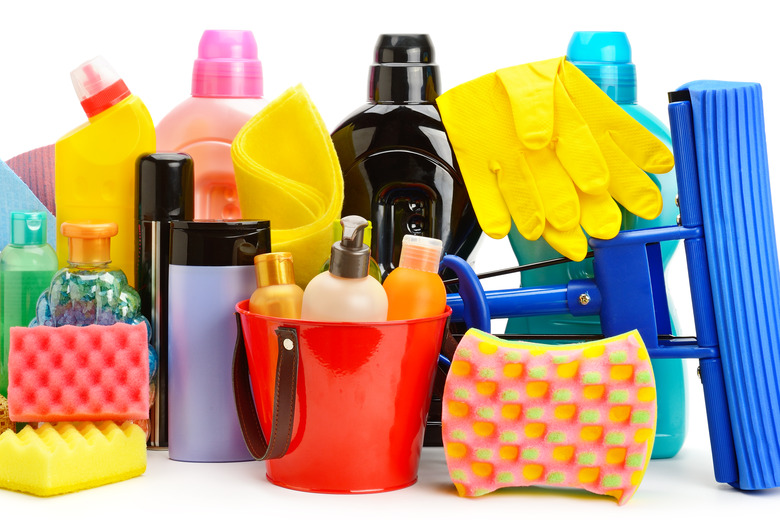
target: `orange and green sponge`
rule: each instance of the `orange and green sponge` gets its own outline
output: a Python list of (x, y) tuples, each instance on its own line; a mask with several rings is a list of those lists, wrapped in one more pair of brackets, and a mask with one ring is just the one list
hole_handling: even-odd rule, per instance
[(594, 342), (573, 345), (557, 346), (509, 341), (472, 329), (463, 337), (455, 353), (445, 386), (442, 419), (443, 439), (450, 476), (461, 496), (479, 496), (504, 487), (539, 485), (579, 488), (616, 498), (620, 505), (625, 504), (638, 488), (650, 458), (655, 434), (657, 409), (654, 375), (646, 347), (637, 331)]

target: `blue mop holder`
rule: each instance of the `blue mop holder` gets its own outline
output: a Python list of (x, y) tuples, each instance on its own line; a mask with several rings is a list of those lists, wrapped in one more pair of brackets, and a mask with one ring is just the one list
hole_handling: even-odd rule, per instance
[[(567, 285), (481, 292), (469, 286), (479, 283), (476, 275), (458, 273), (461, 293), (447, 296), (455, 322), (469, 313), (467, 324), (475, 327), (474, 308), (486, 308), (490, 317), (496, 318), (568, 313), (599, 315), (604, 335), (611, 336), (638, 329), (652, 358), (699, 358), (716, 480), (741, 489), (765, 489), (780, 486), (780, 332), (780, 280), (771, 206), (760, 85), (697, 81), (670, 95), (669, 111), (679, 190), (680, 226), (626, 231), (611, 240), (589, 240), (594, 253), (594, 279), (573, 281)], [(684, 241), (697, 338), (670, 338), (671, 327), (659, 244), (670, 239)], [(482, 317), (478, 328), (490, 331)], [(463, 294), (470, 310), (464, 310)]]
[[(651, 356), (660, 359), (706, 359), (718, 357), (717, 343), (693, 338), (658, 339), (671, 331), (659, 243), (671, 240), (684, 240), (688, 251), (690, 242), (702, 241), (701, 228), (663, 227), (664, 228), (624, 231), (612, 240), (589, 240), (594, 253), (594, 279), (574, 280), (565, 285), (486, 291), (472, 288), (480, 282), (473, 270), (465, 276), (458, 273), (460, 293), (447, 295), (447, 303), (453, 310), (452, 321), (466, 321), (468, 326), (490, 332), (489, 320), (474, 321), (472, 308), (486, 308), (490, 318), (503, 318), (552, 314), (599, 315), (605, 336), (618, 335), (635, 329), (639, 331)], [(700, 287), (705, 278), (698, 274), (703, 266), (706, 277), (706, 264), (698, 263), (688, 268), (691, 284), (697, 287), (693, 294), (703, 293)], [(707, 315), (706, 308), (712, 309), (711, 298), (698, 297), (694, 303), (694, 316)], [(461, 269), (472, 269), (464, 261)], [(697, 332), (701, 325), (697, 319)], [(712, 333), (703, 335), (706, 340)], [(482, 302), (473, 301), (484, 297)], [(713, 320), (702, 322), (712, 324)]]

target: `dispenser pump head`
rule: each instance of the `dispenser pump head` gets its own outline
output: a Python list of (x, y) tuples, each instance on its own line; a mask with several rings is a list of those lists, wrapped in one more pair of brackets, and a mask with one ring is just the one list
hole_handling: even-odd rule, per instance
[(367, 220), (359, 216), (352, 215), (341, 218), (341, 224), (343, 228), (341, 241), (334, 243), (331, 249), (331, 260), (329, 270), (333, 275), (345, 278), (362, 278), (368, 276), (370, 257), (370, 248), (364, 244), (364, 233), (369, 224)]

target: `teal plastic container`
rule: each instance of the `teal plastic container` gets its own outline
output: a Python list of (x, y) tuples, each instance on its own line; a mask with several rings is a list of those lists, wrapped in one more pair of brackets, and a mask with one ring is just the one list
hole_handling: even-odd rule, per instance
[(8, 360), (10, 341), (10, 328), (14, 326), (28, 326), (36, 314), (36, 304), (40, 295), (48, 288), (50, 282), (58, 267), (56, 252), (47, 242), (47, 220), (45, 212), (12, 212), (10, 218), (11, 226), (10, 243), (0, 252), (0, 316), (2, 320), (2, 335), (0, 339), (0, 394), (7, 395), (8, 377)]
[[(631, 46), (624, 32), (582, 32), (574, 33), (568, 47), (567, 58), (579, 68), (630, 115), (649, 130), (671, 149), (671, 140), (668, 128), (645, 109), (637, 104), (636, 71), (631, 59)], [(657, 385), (658, 411), (657, 431), (652, 458), (670, 458), (677, 454), (683, 444), (686, 433), (686, 397), (683, 361), (679, 359), (652, 360)], [(574, 317), (569, 314), (515, 318), (508, 320), (506, 332), (517, 334), (601, 334), (601, 326), (597, 316)], [(663, 212), (653, 220), (642, 219), (623, 209), (622, 229), (637, 229), (675, 225), (678, 213), (675, 201), (677, 193), (676, 175), (673, 169), (670, 173), (649, 176), (660, 189), (663, 200)], [(592, 259), (587, 259), (581, 262), (573, 262), (522, 272), (521, 281), (523, 287), (566, 284), (573, 279), (593, 278)], [(511, 245), (520, 265), (528, 264), (562, 256), (541, 238), (532, 242), (523, 238), (513, 226), (509, 236)], [(661, 244), (665, 268), (678, 245), (677, 241)], [(671, 316), (674, 331), (675, 316)]]

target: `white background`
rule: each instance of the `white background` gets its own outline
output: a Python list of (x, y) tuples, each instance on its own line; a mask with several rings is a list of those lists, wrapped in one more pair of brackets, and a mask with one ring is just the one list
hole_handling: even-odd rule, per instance
[[(638, 73), (639, 102), (666, 122), (666, 93), (693, 79), (714, 79), (760, 82), (763, 88), (770, 171), (776, 171), (780, 118), (780, 75), (777, 71), (778, 22), (771, 1), (726, 1), (506, 1), (293, 1), (89, 1), (49, 2), (1, 0), (0, 5), (0, 158), (5, 160), (30, 149), (51, 143), (86, 119), (72, 89), (69, 72), (79, 64), (99, 54), (104, 56), (148, 107), (155, 122), (189, 95), (191, 72), (200, 36), (204, 29), (248, 29), (254, 32), (264, 69), (266, 97), (270, 99), (299, 82), (305, 85), (330, 130), (366, 100), (368, 70), (379, 33), (429, 33), (433, 39), (443, 90), (499, 68), (564, 55), (573, 30), (624, 30), (629, 36)], [(674, 460), (652, 461), (638, 494), (622, 509), (609, 499), (574, 493), (554, 493), (539, 489), (505, 491), (472, 500), (458, 498), (449, 482), (441, 450), (425, 449), (419, 483), (406, 490), (361, 497), (312, 495), (279, 489), (264, 481), (262, 464), (191, 465), (167, 461), (165, 452), (150, 453), (147, 474), (131, 481), (52, 499), (43, 500), (0, 490), (0, 517), (36, 517), (42, 513), (70, 519), (91, 511), (121, 517), (191, 513), (196, 517), (233, 514), (270, 518), (292, 517), (417, 518), (470, 518), (494, 516), (506, 518), (627, 517), (635, 518), (730, 517), (776, 518), (780, 491), (741, 493), (714, 482), (700, 388), (693, 364), (689, 364), (690, 433), (681, 453)], [(477, 256), (477, 272), (516, 264), (506, 241), (487, 240)], [(497, 281), (498, 287), (517, 285), (512, 279)]]

